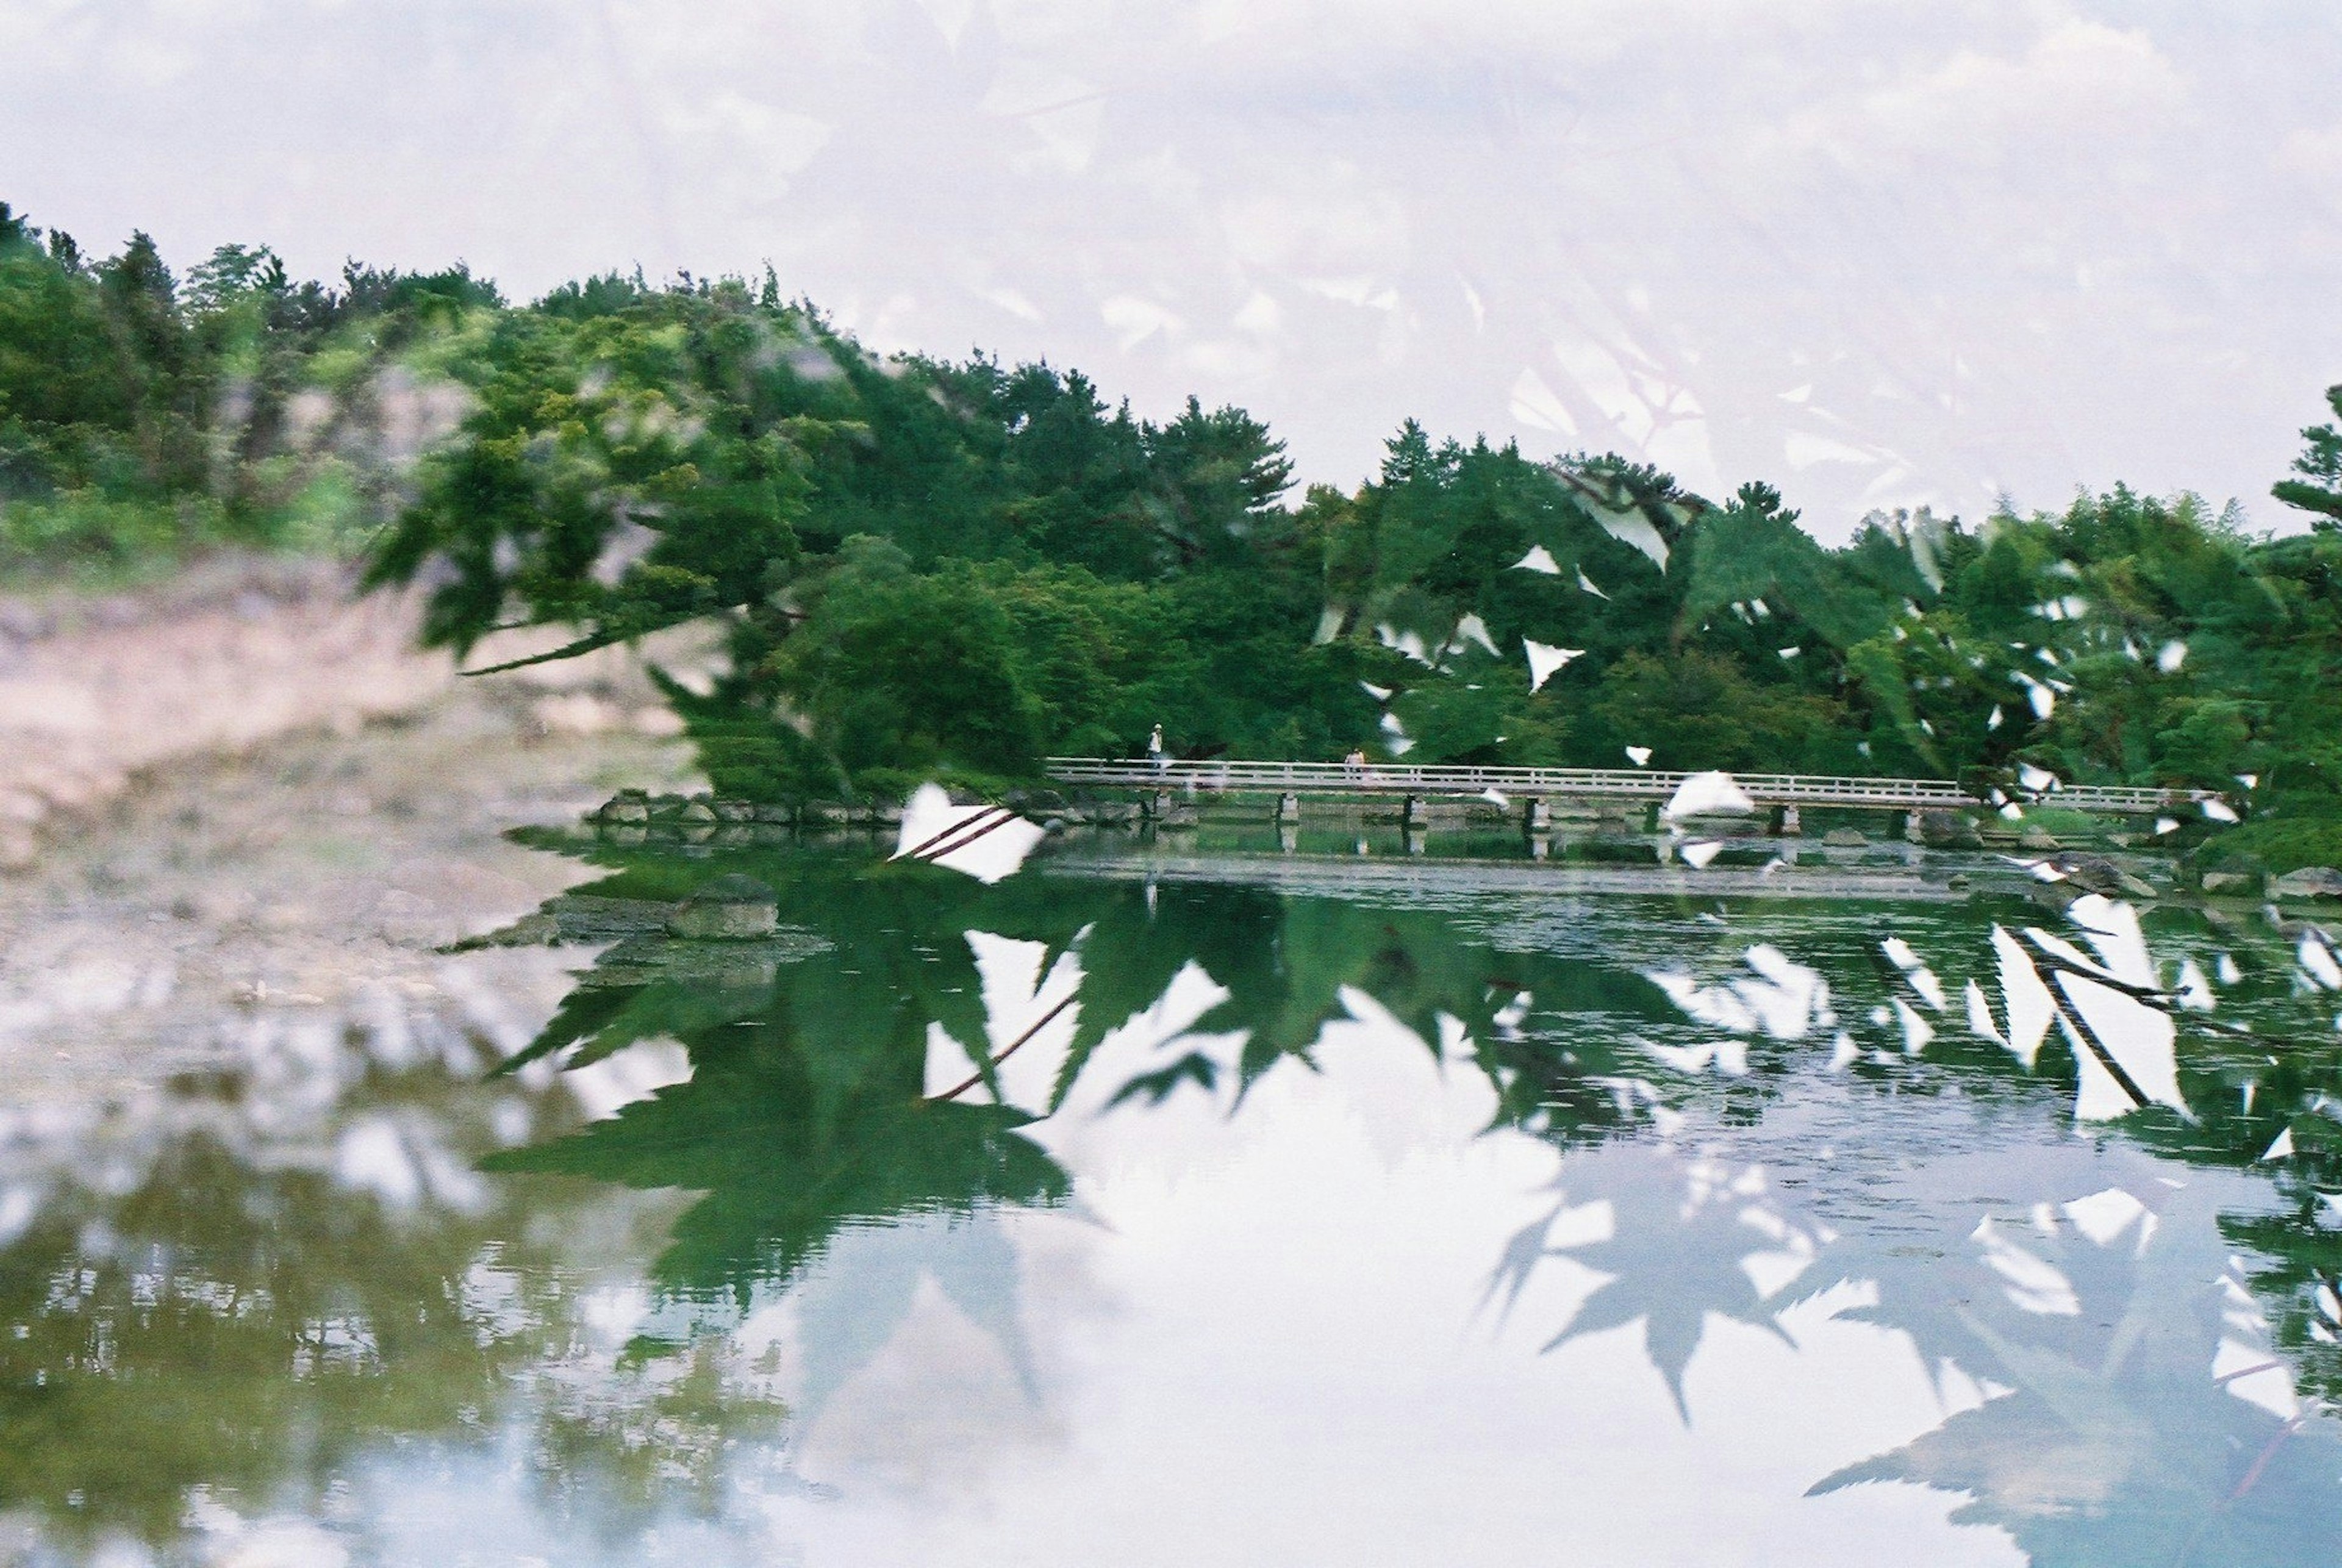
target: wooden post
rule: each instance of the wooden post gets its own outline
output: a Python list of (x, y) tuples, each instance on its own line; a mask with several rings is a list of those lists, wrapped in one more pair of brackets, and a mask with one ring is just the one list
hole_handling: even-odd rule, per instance
[(1778, 808), (1778, 824), (1777, 832), (1779, 836), (1791, 837), (1802, 836), (1800, 808), (1795, 804), (1785, 804)]
[(1287, 792), (1279, 796), (1276, 820), (1279, 824), (1297, 824), (1300, 816), (1299, 799), (1297, 793)]
[(1531, 797), (1525, 802), (1523, 812), (1523, 827), (1526, 834), (1535, 836), (1549, 831), (1551, 824), (1551, 814), (1548, 802), (1544, 797)]

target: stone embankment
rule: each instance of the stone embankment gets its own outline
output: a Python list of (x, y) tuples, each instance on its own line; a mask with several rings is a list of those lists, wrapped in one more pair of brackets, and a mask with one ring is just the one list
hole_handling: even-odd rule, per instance
[[(879, 830), (899, 827), (904, 814), (900, 803), (758, 803), (699, 794), (654, 794), (637, 789), (620, 792), (586, 817), (586, 822), (599, 838), (618, 844), (668, 844), (727, 845), (776, 844), (791, 841), (799, 831), (861, 828)], [(1052, 794), (1011, 796), (1002, 802), (1047, 826), (1136, 826), (1145, 815), (1136, 803), (1069, 802)], [(1193, 825), (1196, 813), (1182, 807), (1166, 825)]]

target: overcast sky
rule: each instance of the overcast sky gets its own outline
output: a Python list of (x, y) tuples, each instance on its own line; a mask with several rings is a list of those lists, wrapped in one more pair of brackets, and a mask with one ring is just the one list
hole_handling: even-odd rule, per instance
[(1440, 434), (1516, 438), (1534, 455), (1583, 447), (1647, 457), (1710, 494), (1766, 477), (1833, 539), (1871, 507), (1930, 504), (1977, 517), (2004, 492), (2023, 506), (2061, 506), (2079, 484), (2241, 496), (2256, 526), (2295, 525), (2267, 495), (2342, 370), (2342, 10), (2333, 0), (856, 0), (559, 4), (545, 0), (0, 0), (0, 198), (105, 252), (143, 226), (183, 268), (225, 241), (270, 244), (302, 275), (332, 275), (345, 256), (414, 267), (465, 259), (521, 297), (593, 270), (776, 271), (876, 347), (1048, 358), (1162, 415), (1190, 394), (1250, 407), (1287, 440), (1305, 478), (1354, 485), (1408, 414)]

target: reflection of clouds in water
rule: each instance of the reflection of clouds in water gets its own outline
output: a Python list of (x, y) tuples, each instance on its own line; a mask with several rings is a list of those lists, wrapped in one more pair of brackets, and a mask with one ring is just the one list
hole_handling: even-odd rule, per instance
[[(804, 1464), (845, 1494), (841, 1507), (796, 1513), (809, 1549), (853, 1561), (990, 1562), (1009, 1549), (1029, 1561), (1497, 1563), (1535, 1539), (1566, 1560), (1616, 1561), (1622, 1520), (1635, 1519), (1637, 1560), (1697, 1562), (1717, 1538), (1761, 1540), (1799, 1562), (1867, 1562), (1894, 1543), (1931, 1562), (2007, 1561), (1992, 1541), (1943, 1529), (1952, 1500), (1910, 1492), (1816, 1507), (1797, 1496), (1815, 1476), (1907, 1439), (1940, 1419), (1927, 1376), (1888, 1333), (1788, 1304), (1810, 1227), (1777, 1214), (1744, 1164), (1667, 1159), (1672, 1182), (1624, 1204), (1677, 1212), (1690, 1196), (1724, 1223), (1732, 1247), (1718, 1268), (1791, 1314), (1799, 1344), (1712, 1332), (1693, 1374), (1719, 1394), (1686, 1429), (1636, 1348), (1596, 1333), (1541, 1360), (1528, 1355), (1602, 1283), (1592, 1267), (1557, 1257), (1533, 1274), (1507, 1322), (1479, 1311), (1488, 1263), (1510, 1232), (1544, 1215), (1560, 1161), (1544, 1140), (1485, 1126), (1490, 1094), (1451, 1033), (1446, 1066), (1377, 1004), (1358, 995), (1313, 1044), (1318, 1070), (1288, 1062), (1255, 1083), (1236, 1116), (1191, 1094), (1106, 1123), (1152, 1151), (1106, 1150), (1078, 1163), (1076, 1192), (1097, 1226), (1036, 1213), (1002, 1219), (1023, 1256), (1077, 1247), (1110, 1309), (1069, 1323), (1026, 1269), (1024, 1311), (1076, 1376), (1050, 1398), (1072, 1441), (1035, 1446), (1031, 1415), (1010, 1412), (1005, 1463), (986, 1434), (954, 1425), (1009, 1395), (998, 1351), (976, 1346), (936, 1291), (921, 1287), (912, 1312), (931, 1323), (880, 1353), (823, 1419), (855, 1423), (852, 1438), (809, 1437)], [(919, 1465), (946, 1478), (933, 1493), (895, 1493), (888, 1421), (900, 1418)], [(1541, 1231), (1553, 1244), (1600, 1241), (1606, 1193)], [(1473, 1476), (1468, 1527), (1423, 1493), (1457, 1473)], [(1711, 1476), (1696, 1509), (1660, 1505), (1652, 1477)], [(896, 1402), (926, 1377), (939, 1393), (928, 1407), (905, 1413)], [(1837, 1399), (1824, 1378), (1859, 1383), (1863, 1401)]]
[(797, 1428), (792, 1463), (806, 1476), (916, 1492), (967, 1493), (1026, 1444), (1062, 1442), (1060, 1375), (1044, 1370), (1060, 1353), (1055, 1343), (1036, 1343), (1026, 1329), (1029, 1316), (1056, 1323), (1086, 1314), (1079, 1268), (1042, 1272), (1050, 1300), (1028, 1303), (1026, 1251), (1051, 1249), (1025, 1220), (996, 1211), (969, 1217), (928, 1217), (843, 1233), (796, 1290), (741, 1325), (743, 1344), (777, 1346)]

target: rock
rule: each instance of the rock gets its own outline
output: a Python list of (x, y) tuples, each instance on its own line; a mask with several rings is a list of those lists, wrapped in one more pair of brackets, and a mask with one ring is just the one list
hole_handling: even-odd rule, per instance
[(2342, 897), (2342, 872), (2331, 867), (2311, 865), (2271, 879), (2269, 885), (2270, 894), (2277, 896), (2297, 897)]
[(728, 824), (748, 823), (756, 820), (756, 807), (752, 803), (735, 800), (716, 800), (712, 804), (712, 810), (719, 820)]
[(2061, 914), (2081, 894), (2076, 884), (2071, 880), (2060, 883), (2045, 883), (2035, 881), (2028, 884), (2026, 894), (2032, 901)]
[(1920, 843), (1928, 847), (1973, 849), (1981, 847), (1981, 840), (1974, 823), (1959, 812), (1945, 810), (1930, 810), (1920, 813), (1917, 835)]
[[(2090, 855), (2074, 855), (2057, 862), (2075, 888), (2105, 896), (2130, 894), (2152, 897), (2155, 892), (2150, 886), (2126, 874), (2104, 857)], [(2134, 894), (2134, 890), (2144, 890), (2143, 894)]]
[(2202, 890), (2208, 894), (2230, 891), (2249, 894), (2255, 878), (2250, 873), (2238, 871), (2212, 871), (2205, 873), (2201, 880)]
[(687, 824), (710, 824), (719, 820), (718, 814), (710, 803), (703, 799), (693, 799), (685, 804), (679, 814), (679, 820)]
[(757, 824), (785, 825), (793, 821), (793, 814), (786, 804), (767, 803), (756, 805), (752, 812), (752, 820)]
[(777, 898), (773, 889), (754, 878), (732, 873), (717, 878), (700, 888), (674, 911), (666, 924), (671, 934), (688, 939), (743, 939), (771, 935), (777, 928)]
[(2055, 850), (2061, 847), (2059, 841), (2053, 835), (2037, 825), (2028, 824), (2020, 833), (2018, 842), (2023, 847), (2038, 850)]
[(1823, 844), (1837, 847), (1866, 847), (1872, 842), (1867, 835), (1857, 829), (1847, 827), (1840, 827), (1830, 830), (1822, 836)]
[(596, 820), (606, 824), (640, 824), (647, 821), (649, 816), (648, 798), (640, 791), (626, 791), (606, 803), (595, 814)]

